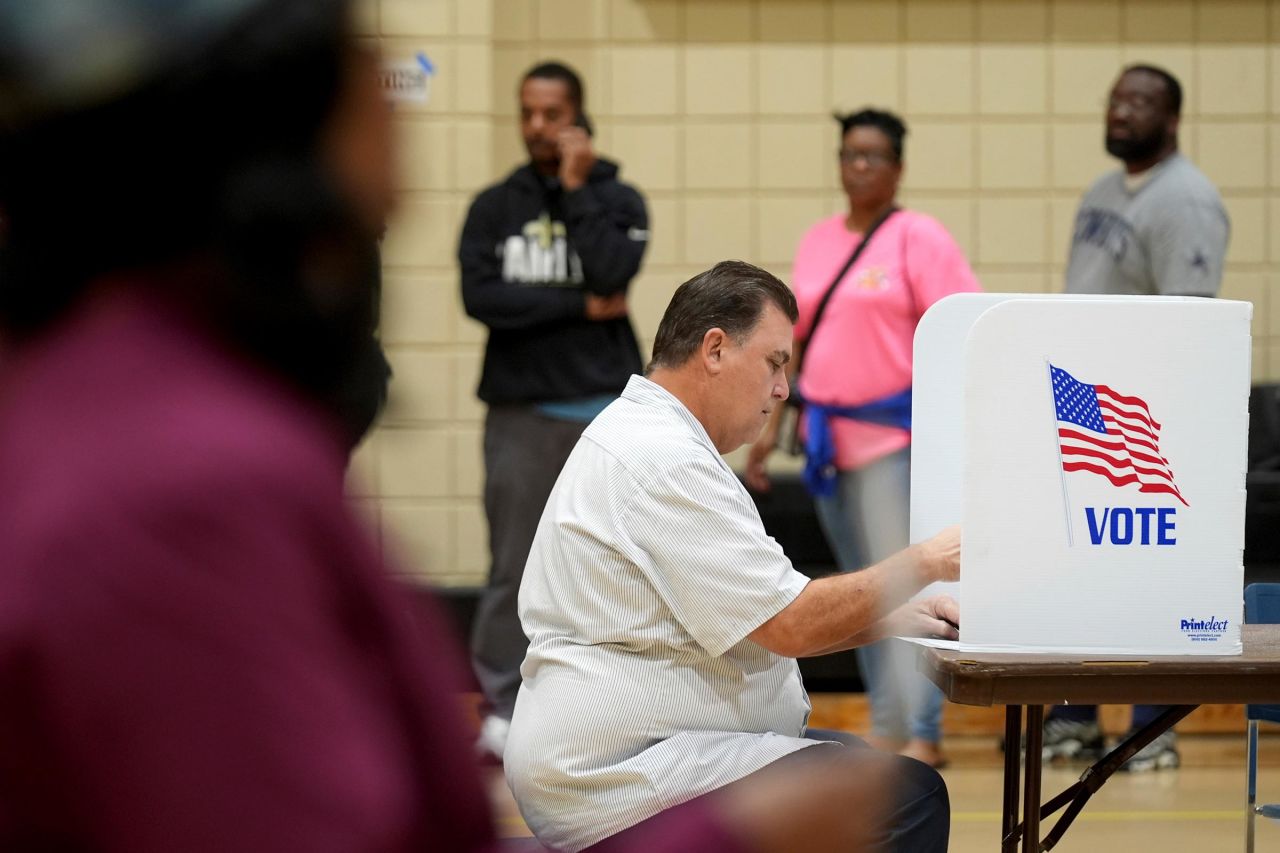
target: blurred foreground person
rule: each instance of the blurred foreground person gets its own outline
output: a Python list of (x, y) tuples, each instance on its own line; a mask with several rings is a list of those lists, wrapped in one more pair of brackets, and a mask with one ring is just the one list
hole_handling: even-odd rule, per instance
[[(493, 820), (457, 714), (455, 651), (433, 613), (420, 623), (342, 500), (345, 391), (369, 364), (369, 254), (391, 202), (390, 122), (375, 81), (376, 58), (351, 46), (348, 3), (337, 0), (0, 0), (0, 201), (8, 227), (0, 275), (0, 686), (0, 850), (128, 851), (479, 851), (495, 849)], [(838, 774), (811, 792), (793, 770), (677, 810), (615, 842), (609, 850), (858, 850), (865, 827), (846, 815), (875, 808), (876, 775), (855, 783)]]
[(459, 726), (434, 638), (423, 639), (342, 500), (346, 437), (341, 399), (370, 352), (369, 256), (392, 198), (389, 110), (377, 87), (375, 58), (351, 46), (345, 2), (95, 2), (68, 0), (56, 4), (0, 3), (0, 195), (11, 222), (0, 283), (0, 542), (0, 849), (345, 850), (471, 849), (492, 837), (488, 810), (468, 756), (434, 742), (439, 728)]

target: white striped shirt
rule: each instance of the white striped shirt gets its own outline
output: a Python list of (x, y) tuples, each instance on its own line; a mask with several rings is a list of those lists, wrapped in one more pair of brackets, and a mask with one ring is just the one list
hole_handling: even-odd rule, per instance
[(733, 781), (814, 742), (802, 739), (810, 707), (796, 663), (743, 638), (794, 600), (808, 583), (765, 530), (752, 501), (693, 414), (661, 386), (635, 375), (624, 392), (585, 431), (560, 476), (542, 515), (520, 589), (519, 612), (530, 645), (504, 760), (507, 777), (525, 820), (543, 843), (568, 851), (579, 850), (668, 808)]

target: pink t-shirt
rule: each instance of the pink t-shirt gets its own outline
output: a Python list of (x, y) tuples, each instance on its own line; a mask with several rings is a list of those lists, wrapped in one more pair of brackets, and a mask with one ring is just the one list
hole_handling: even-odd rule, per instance
[[(900, 209), (886, 221), (832, 295), (815, 336), (806, 351), (798, 385), (805, 399), (824, 404), (859, 405), (902, 391), (911, 385), (913, 335), (921, 314), (938, 299), (955, 292), (975, 292), (981, 289), (958, 244), (938, 221), (922, 213)], [(804, 235), (796, 252), (792, 275), (800, 316), (795, 330), (797, 342), (806, 338), (822, 295), (863, 236), (846, 230), (843, 212), (818, 222)], [(838, 470), (854, 470), (909, 445), (911, 436), (903, 430), (835, 417), (832, 422)]]

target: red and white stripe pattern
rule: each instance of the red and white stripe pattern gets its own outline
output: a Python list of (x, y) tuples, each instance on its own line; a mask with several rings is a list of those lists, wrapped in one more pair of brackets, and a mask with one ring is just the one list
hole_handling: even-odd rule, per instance
[(1057, 413), (1059, 445), (1064, 472), (1087, 471), (1104, 477), (1119, 488), (1137, 484), (1140, 492), (1171, 494), (1185, 505), (1189, 505), (1178, 489), (1169, 463), (1159, 450), (1160, 424), (1152, 415), (1148, 404), (1139, 397), (1120, 394), (1108, 386), (1081, 383), (1065, 371), (1049, 365)]

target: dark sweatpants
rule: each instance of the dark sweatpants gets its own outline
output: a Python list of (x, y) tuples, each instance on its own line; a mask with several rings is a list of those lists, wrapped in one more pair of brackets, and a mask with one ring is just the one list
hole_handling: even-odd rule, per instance
[(489, 540), (492, 559), (488, 584), (478, 604), (471, 640), (472, 662), (480, 687), (494, 715), (510, 720), (521, 681), (519, 669), (529, 645), (518, 618), (517, 599), (523, 572), (538, 523), (549, 495), (564, 464), (587, 424), (557, 419), (540, 414), (532, 405), (498, 405), (490, 407), (485, 421), (484, 448), (485, 472), (484, 504), (489, 527)]
[[(944, 853), (948, 850), (950, 823), (950, 803), (944, 780), (936, 770), (917, 760), (893, 755), (894, 791), (889, 799), (885, 834), (874, 841), (867, 849), (867, 853)], [(872, 750), (861, 738), (846, 732), (810, 728), (805, 734), (806, 738), (830, 741), (852, 750)], [(815, 751), (838, 748), (824, 745), (800, 750), (782, 758), (780, 762), (801, 762), (811, 758)], [(820, 785), (822, 780), (814, 778), (814, 785)]]
[[(889, 762), (888, 766), (878, 763), (875, 773), (885, 773), (884, 783), (894, 785), (892, 795), (888, 798), (885, 831), (865, 849), (865, 853), (946, 853), (949, 841), (950, 819), (949, 797), (943, 779), (936, 770), (914, 759), (875, 752), (861, 738), (846, 732), (810, 728), (805, 735), (809, 739), (828, 741), (832, 743), (807, 747), (791, 753), (755, 773), (765, 773), (784, 764), (815, 765), (812, 781), (815, 790), (823, 784), (822, 773), (828, 771), (820, 765), (828, 750), (847, 749), (856, 752), (865, 751)], [(664, 817), (660, 814), (648, 819), (644, 824), (658, 825)], [(588, 853), (608, 847), (607, 839), (598, 846), (585, 849), (582, 853)], [(757, 774), (753, 773), (729, 785), (726, 789), (742, 784)], [(796, 839), (796, 850), (805, 849), (803, 837)]]

